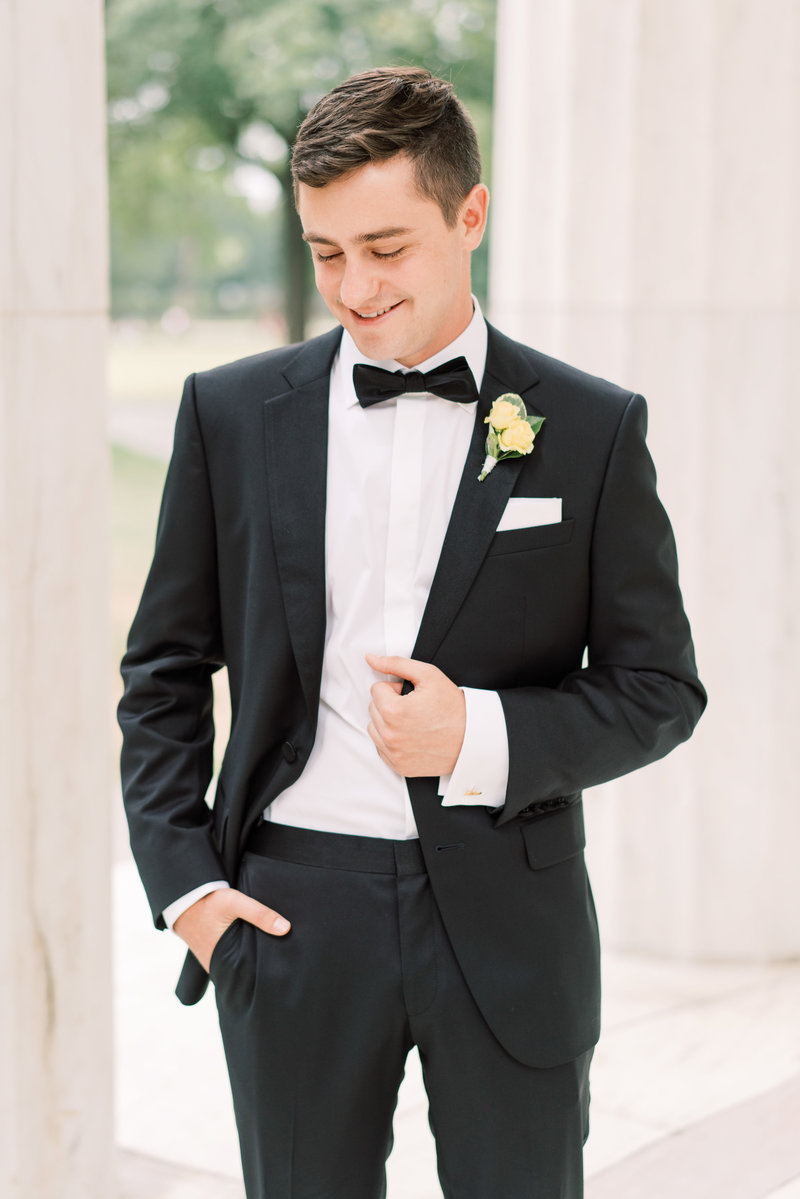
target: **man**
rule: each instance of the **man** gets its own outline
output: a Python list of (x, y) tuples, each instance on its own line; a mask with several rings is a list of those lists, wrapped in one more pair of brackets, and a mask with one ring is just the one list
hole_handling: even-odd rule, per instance
[[(296, 200), (320, 292), (343, 329), (188, 379), (180, 411), (152, 566), (123, 663), (123, 780), (133, 848), (158, 925), (170, 924), (191, 947), (178, 995), (194, 1003), (213, 978), (232, 1087), (249, 1199), (375, 1199), (383, 1194), (393, 1108), (408, 1049), (419, 1046), (446, 1199), (572, 1199), (582, 1194), (582, 1145), (588, 1130), (588, 1068), (599, 1030), (598, 944), (585, 865), (581, 791), (650, 762), (690, 735), (704, 705), (678, 585), (674, 545), (644, 441), (643, 400), (513, 342), (486, 324), (470, 293), (470, 257), (484, 234), (488, 205), (473, 127), (447, 84), (418, 69), (386, 69), (357, 75), (321, 100), (302, 125), (293, 154)], [(233, 722), (211, 814), (204, 799), (212, 768), (211, 674), (227, 665)], [(527, 425), (521, 440), (497, 444), (510, 414)]]

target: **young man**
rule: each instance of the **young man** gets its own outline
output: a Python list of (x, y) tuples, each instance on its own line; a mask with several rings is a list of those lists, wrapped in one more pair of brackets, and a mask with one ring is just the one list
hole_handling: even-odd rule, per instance
[[(192, 377), (185, 386), (152, 567), (123, 662), (123, 778), (132, 844), (157, 924), (171, 924), (192, 950), (178, 988), (183, 1002), (196, 1002), (212, 974), (229, 1068), (249, 1199), (379, 1199), (396, 1095), (409, 1047), (419, 1046), (446, 1199), (574, 1199), (582, 1194), (582, 1145), (588, 1130), (588, 1063), (599, 1032), (598, 932), (583, 857), (582, 790), (653, 761), (690, 735), (704, 705), (678, 585), (674, 544), (644, 440), (644, 401), (511, 341), (487, 325), (470, 293), (470, 258), (484, 232), (488, 205), (473, 128), (448, 84), (421, 70), (388, 68), (356, 76), (321, 100), (302, 125), (293, 154), (296, 199), (321, 294), (342, 328), (324, 336)], [(224, 663), (229, 671), (233, 723), (211, 814), (204, 801), (212, 766), (211, 674)], [(487, 437), (509, 436), (485, 421), (500, 396), (527, 427), (486, 476)]]

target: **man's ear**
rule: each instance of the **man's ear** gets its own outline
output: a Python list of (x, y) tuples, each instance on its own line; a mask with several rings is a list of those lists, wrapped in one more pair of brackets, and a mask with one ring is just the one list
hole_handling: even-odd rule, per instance
[(489, 200), (489, 191), (485, 184), (479, 183), (472, 188), (463, 201), (458, 220), (460, 226), (463, 231), (467, 249), (473, 251), (479, 246), (486, 228)]

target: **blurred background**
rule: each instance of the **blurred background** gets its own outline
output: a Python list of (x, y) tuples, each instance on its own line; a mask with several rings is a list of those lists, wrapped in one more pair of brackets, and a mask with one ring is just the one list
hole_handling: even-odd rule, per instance
[[(328, 328), (289, 196), (288, 153), (295, 129), (312, 103), (338, 81), (369, 66), (413, 62), (452, 79), (478, 129), (492, 201), (491, 227), (474, 265), (474, 287), (490, 318), (513, 337), (647, 395), (660, 492), (676, 528), (685, 597), (711, 705), (691, 743), (647, 771), (587, 795), (588, 856), (605, 950), (605, 1034), (595, 1057), (589, 1199), (800, 1197), (800, 903), (797, 702), (800, 531), (797, 380), (800, 369), (800, 0), (370, 0), (34, 0), (0, 0), (0, 144), (6, 166), (0, 196), (0, 752), (5, 841), (0, 848), (0, 886), (6, 914), (0, 972), (0, 1193), (19, 1199), (241, 1199), (234, 1127), (211, 1000), (183, 1010), (171, 994), (183, 954), (175, 937), (155, 934), (128, 849), (117, 780), (119, 659), (146, 573), (181, 386), (186, 374)], [(441, 1199), (417, 1064), (412, 1059), (399, 1101), (389, 1199)], [(218, 746), (224, 745), (228, 702), (221, 671), (216, 685)]]
[[(192, 0), (107, 0), (106, 9), (110, 231), (110, 306), (109, 391), (114, 493), (114, 687), (118, 688), (117, 665), (152, 551), (154, 522), (182, 381), (188, 373), (308, 336), (331, 326), (332, 319), (315, 291), (311, 264), (292, 199), (288, 154), (297, 128), (312, 104), (340, 80), (377, 63), (416, 63), (452, 79), (478, 130), (486, 169), (490, 175), (496, 14), (494, 0), (417, 0), (410, 4), (303, 1), (295, 3), (197, 3)], [(473, 283), (482, 303), (487, 299), (488, 238), (476, 258)]]

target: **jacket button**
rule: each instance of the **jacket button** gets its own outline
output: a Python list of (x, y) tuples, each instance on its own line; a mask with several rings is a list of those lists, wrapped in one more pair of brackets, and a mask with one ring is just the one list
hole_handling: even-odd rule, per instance
[(282, 745), (282, 752), (285, 759), (288, 763), (292, 763), (298, 758), (297, 750), (291, 742), (287, 740)]

